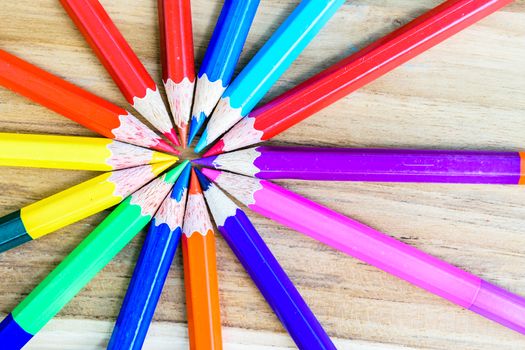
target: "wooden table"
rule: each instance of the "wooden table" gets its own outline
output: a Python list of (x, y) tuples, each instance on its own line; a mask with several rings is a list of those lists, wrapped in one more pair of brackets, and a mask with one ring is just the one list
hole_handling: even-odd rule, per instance
[[(525, 0), (518, 1), (333, 106), (279, 136), (273, 143), (336, 146), (525, 150)], [(254, 223), (340, 349), (513, 349), (525, 347), (525, 338), (518, 334), (252, 213)], [(487, 186), (298, 182), (285, 182), (285, 186), (521, 295), (525, 295), (525, 189), (514, 186)], [(0, 0), (0, 47), (125, 107), (126, 102), (56, 0)], [(274, 96), (438, 4), (440, 0), (350, 0), (266, 97)], [(144, 236), (139, 237), (121, 253), (29, 344), (28, 349), (104, 349), (120, 305)], [(218, 240), (218, 263), (224, 336), (227, 349), (283, 349), (296, 348), (222, 239)], [(61, 261), (106, 215), (106, 211), (49, 236), (0, 255), (0, 313), (7, 313)], [(95, 175), (89, 172), (4, 168), (0, 172), (0, 214), (5, 214)], [(156, 0), (102, 0), (103, 4), (154, 77), (160, 82)], [(0, 89), (0, 131), (73, 135), (93, 135), (90, 131), (5, 89)], [(181, 349), (187, 345), (181, 259), (179, 253), (172, 267), (145, 349)], [(299, 1), (295, 0), (263, 0), (242, 58), (242, 67)], [(201, 61), (222, 1), (192, 0), (197, 60)]]

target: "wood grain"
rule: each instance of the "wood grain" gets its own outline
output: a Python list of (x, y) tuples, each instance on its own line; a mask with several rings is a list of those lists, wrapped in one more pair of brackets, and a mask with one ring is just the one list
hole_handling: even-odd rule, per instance
[[(271, 143), (357, 147), (391, 147), (525, 150), (525, 60), (525, 0), (520, 0), (279, 136)], [(258, 216), (251, 214), (254, 223), (323, 325), (342, 349), (393, 349), (403, 346), (420, 349), (513, 349), (525, 347), (524, 337)], [(525, 295), (525, 191), (523, 187), (360, 183), (331, 183), (287, 181), (285, 186), (521, 295)], [(127, 103), (56, 0), (0, 1), (0, 47), (125, 107)], [(265, 101), (441, 2), (437, 0), (357, 0), (348, 2), (270, 92)], [(32, 349), (105, 349), (143, 238), (137, 238), (87, 286), (27, 348)], [(227, 349), (286, 349), (295, 347), (221, 237), (217, 247), (222, 319)], [(8, 313), (37, 284), (108, 214), (102, 213), (0, 256), (0, 312)], [(95, 175), (91, 172), (4, 168), (0, 170), (0, 216)], [(156, 0), (105, 0), (101, 1), (159, 84), (160, 78)], [(5, 89), (0, 89), (0, 132), (24, 132), (72, 135), (94, 135), (89, 131)], [(186, 344), (184, 298), (180, 252), (170, 273), (146, 347), (150, 349), (179, 349)], [(240, 64), (245, 64), (299, 0), (263, 0)], [(202, 58), (222, 3), (217, 0), (192, 0), (197, 66)]]

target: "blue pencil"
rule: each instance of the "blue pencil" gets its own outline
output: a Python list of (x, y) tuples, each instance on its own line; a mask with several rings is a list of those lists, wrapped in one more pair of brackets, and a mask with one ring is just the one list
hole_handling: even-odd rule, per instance
[(146, 237), (119, 314), (107, 349), (138, 350), (142, 348), (145, 338), (172, 262), (182, 235), (182, 223), (184, 214), (190, 170), (189, 164), (183, 171), (174, 186), (170, 196), (166, 198), (153, 219)]
[(345, 0), (304, 0), (296, 8), (228, 87), (223, 94), (212, 116), (195, 149), (198, 154), (237, 122), (249, 113), (318, 33), (328, 21), (343, 4)]
[(213, 33), (198, 74), (197, 84), (188, 140), (188, 147), (197, 133), (213, 110), (231, 80), (257, 10), (260, 0), (225, 0), (224, 4)]
[(246, 270), (295, 342), (299, 349), (337, 349), (334, 345), (302, 297), (243, 211), (234, 204), (218, 187), (213, 184), (199, 171), (195, 169), (203, 190), (204, 195), (216, 224), (219, 230), (230, 247)]

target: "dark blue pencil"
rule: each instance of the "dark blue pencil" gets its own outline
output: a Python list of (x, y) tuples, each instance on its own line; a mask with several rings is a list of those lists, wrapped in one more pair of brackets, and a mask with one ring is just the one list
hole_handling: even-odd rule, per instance
[(167, 276), (182, 234), (182, 223), (184, 214), (190, 170), (189, 164), (183, 171), (174, 186), (171, 195), (166, 198), (153, 219), (144, 243), (119, 314), (107, 349), (120, 350), (141, 349), (144, 341)]
[(243, 211), (239, 208), (217, 187), (213, 184), (199, 171), (195, 169), (198, 176), (207, 202), (217, 227), (232, 250), (246, 270), (295, 342), (299, 349), (337, 349), (334, 345), (319, 322), (302, 297)]
[(195, 100), (190, 125), (188, 147), (197, 133), (213, 110), (231, 80), (259, 4), (261, 0), (225, 0), (222, 10), (217, 22), (204, 58), (198, 74), (197, 86), (195, 94)]

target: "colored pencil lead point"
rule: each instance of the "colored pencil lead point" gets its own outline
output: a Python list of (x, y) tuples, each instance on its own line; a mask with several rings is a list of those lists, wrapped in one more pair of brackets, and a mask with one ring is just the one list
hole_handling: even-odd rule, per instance
[(180, 152), (167, 142), (164, 140), (159, 140), (159, 142), (156, 146), (152, 147), (153, 149), (168, 153), (174, 154), (176, 155), (180, 155)]
[(224, 141), (221, 139), (215, 143), (208, 151), (203, 154), (203, 157), (215, 156), (216, 155), (223, 153), (224, 147)]
[(204, 175), (212, 181), (213, 181), (221, 175), (222, 171), (206, 168), (202, 168), (201, 171)]
[(191, 118), (188, 137), (187, 146), (189, 147), (193, 141), (198, 132), (201, 128), (204, 123), (205, 119), (205, 116), (203, 112), (201, 112), (201, 117), (197, 118), (193, 116)]
[(209, 157), (204, 157), (197, 159), (193, 159), (191, 162), (192, 164), (200, 166), (209, 167), (214, 168), (213, 161), (218, 157), (216, 156), (213, 156)]
[(211, 183), (211, 182), (199, 169), (195, 168), (193, 168), (194, 171), (202, 187), (203, 191), (206, 191), (210, 185)]
[(200, 153), (208, 146), (207, 135), (207, 130), (205, 130), (202, 134), (197, 144), (194, 149), (195, 153)]
[(181, 145), (176, 132), (175, 129), (171, 129), (170, 132), (168, 132), (164, 133), (164, 136), (171, 142), (176, 146), (180, 146)]

